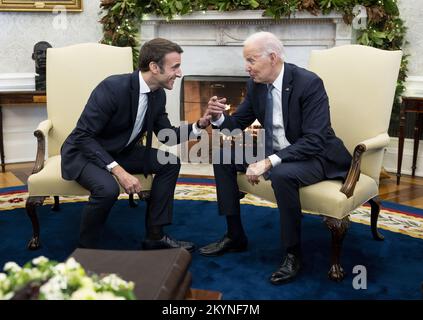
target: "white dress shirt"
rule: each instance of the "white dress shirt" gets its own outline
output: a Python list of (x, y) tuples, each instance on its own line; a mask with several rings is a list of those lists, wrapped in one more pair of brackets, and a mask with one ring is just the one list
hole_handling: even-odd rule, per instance
[[(284, 70), (283, 64), (282, 66), (281, 72), (273, 83), (274, 87), (272, 91), (273, 105), (273, 149), (278, 151), (283, 149), (290, 145), (287, 139), (285, 134), (285, 130), (283, 121), (282, 102), (282, 89)], [(268, 157), (272, 164), (272, 167), (279, 165), (282, 161), (280, 157), (275, 154), (273, 154)], [(223, 123), (225, 118), (223, 114), (217, 121), (210, 122), (215, 126), (219, 127)]]

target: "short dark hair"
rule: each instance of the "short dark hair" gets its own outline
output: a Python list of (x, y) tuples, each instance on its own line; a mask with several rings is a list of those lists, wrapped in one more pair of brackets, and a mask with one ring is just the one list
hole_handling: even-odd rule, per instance
[(140, 50), (139, 57), (139, 70), (143, 72), (149, 71), (149, 65), (151, 61), (157, 63), (161, 71), (163, 66), (163, 60), (165, 55), (172, 52), (182, 53), (183, 51), (181, 47), (177, 44), (173, 42), (166, 39), (160, 38), (155, 38), (143, 44)]

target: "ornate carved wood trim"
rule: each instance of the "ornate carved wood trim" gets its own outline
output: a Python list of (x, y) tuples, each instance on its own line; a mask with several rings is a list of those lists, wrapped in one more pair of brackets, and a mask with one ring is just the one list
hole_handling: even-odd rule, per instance
[(26, 211), (29, 218), (32, 224), (33, 232), (32, 238), (30, 240), (27, 247), (31, 250), (35, 250), (39, 248), (40, 246), (40, 228), (37, 214), (36, 210), (37, 206), (41, 206), (43, 204), (45, 197), (43, 196), (36, 196), (34, 197), (28, 197), (27, 201), (26, 202)]
[(36, 158), (32, 174), (37, 173), (42, 170), (44, 166), (45, 152), (45, 137), (42, 131), (37, 129), (34, 133), (34, 135), (37, 139), (37, 151)]
[(359, 179), (360, 174), (361, 158), (363, 154), (366, 150), (366, 146), (363, 144), (359, 144), (361, 145), (357, 145), (354, 151), (353, 157), (350, 168), (345, 181), (340, 190), (343, 193), (349, 198), (352, 196), (357, 182)]
[(331, 232), (332, 236), (332, 244), (331, 261), (332, 265), (328, 273), (330, 279), (337, 282), (342, 281), (346, 274), (346, 273), (342, 267), (340, 261), (343, 240), (350, 224), (349, 217), (348, 215), (342, 219), (338, 219), (330, 217), (324, 217), (324, 221)]

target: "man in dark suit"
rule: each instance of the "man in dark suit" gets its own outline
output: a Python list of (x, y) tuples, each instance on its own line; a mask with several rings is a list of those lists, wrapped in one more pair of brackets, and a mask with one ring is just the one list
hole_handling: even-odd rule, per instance
[(299, 196), (299, 188), (327, 179), (344, 179), (350, 166), (351, 156), (340, 139), (336, 137), (330, 123), (329, 105), (323, 82), (316, 74), (284, 61), (282, 44), (272, 33), (261, 32), (251, 35), (245, 42), (243, 52), (247, 71), (251, 78), (247, 84), (247, 94), (245, 99), (231, 116), (224, 115), (225, 99), (210, 98), (208, 111), (212, 116), (212, 124), (220, 129), (245, 129), (257, 119), (265, 129), (265, 159), (252, 163), (236, 164), (233, 159), (231, 164), (222, 164), (222, 155), (219, 163), (214, 165), (219, 213), (227, 218), (227, 232), (222, 239), (200, 249), (200, 254), (207, 256), (215, 256), (230, 252), (246, 250), (248, 241), (242, 226), (240, 215), (239, 190), (236, 177), (238, 171), (245, 171), (249, 182), (254, 185), (258, 183), (260, 174), (271, 181), (280, 214), (281, 228), (282, 254), (283, 260), (278, 270), (271, 275), (270, 280), (273, 284), (285, 283), (295, 278), (301, 267), (301, 208)]
[[(131, 74), (113, 75), (102, 81), (93, 91), (74, 129), (64, 143), (61, 150), (62, 162), (62, 177), (67, 180), (75, 180), (91, 192), (89, 201), (83, 209), (80, 233), (80, 247), (98, 247), (98, 241), (111, 208), (119, 196), (119, 184), (129, 194), (139, 193), (141, 189), (140, 181), (132, 174), (155, 174), (146, 213), (146, 238), (141, 246), (145, 249), (157, 249), (183, 247), (191, 251), (194, 247), (194, 243), (175, 240), (165, 233), (162, 227), (172, 222), (172, 209), (174, 192), (180, 168), (179, 159), (151, 147), (153, 130), (156, 135), (163, 129), (172, 130), (177, 138), (173, 143), (181, 143), (180, 136), (187, 136), (193, 132), (195, 136), (201, 134), (201, 129), (210, 123), (206, 118), (202, 118), (195, 124), (176, 128), (171, 125), (165, 108), (166, 96), (164, 89), (172, 90), (176, 78), (181, 77), (181, 54), (183, 50), (176, 43), (158, 38), (145, 43), (140, 50), (139, 69)], [(146, 145), (140, 144), (140, 137), (147, 133)], [(170, 160), (165, 165), (159, 158)], [(161, 142), (172, 143), (170, 139)], [(187, 134), (181, 135), (184, 129)]]

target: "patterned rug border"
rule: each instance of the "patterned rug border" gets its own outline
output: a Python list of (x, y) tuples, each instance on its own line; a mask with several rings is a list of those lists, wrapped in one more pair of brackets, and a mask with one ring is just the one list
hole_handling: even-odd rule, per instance
[[(379, 228), (417, 238), (423, 239), (423, 216), (419, 216), (415, 214), (402, 212), (402, 211), (389, 208), (382, 208), (379, 217), (378, 224)], [(184, 182), (178, 182), (175, 192), (175, 200), (183, 200), (216, 201), (215, 187), (212, 183), (193, 182), (189, 181), (188, 183)], [(0, 211), (7, 211), (24, 208), (26, 199), (28, 195), (24, 185), (20, 191), (18, 187), (5, 190), (0, 190)], [(370, 207), (366, 206), (361, 206), (350, 215), (350, 221), (357, 223), (370, 225)], [(241, 200), (241, 204), (246, 204), (255, 206), (276, 208), (275, 204), (254, 196), (248, 194)], [(87, 201), (88, 196), (75, 196), (73, 197), (60, 197), (62, 203)], [(48, 197), (44, 203), (46, 205), (51, 205), (53, 202), (52, 197)], [(127, 199), (128, 195), (122, 193), (118, 199)]]

